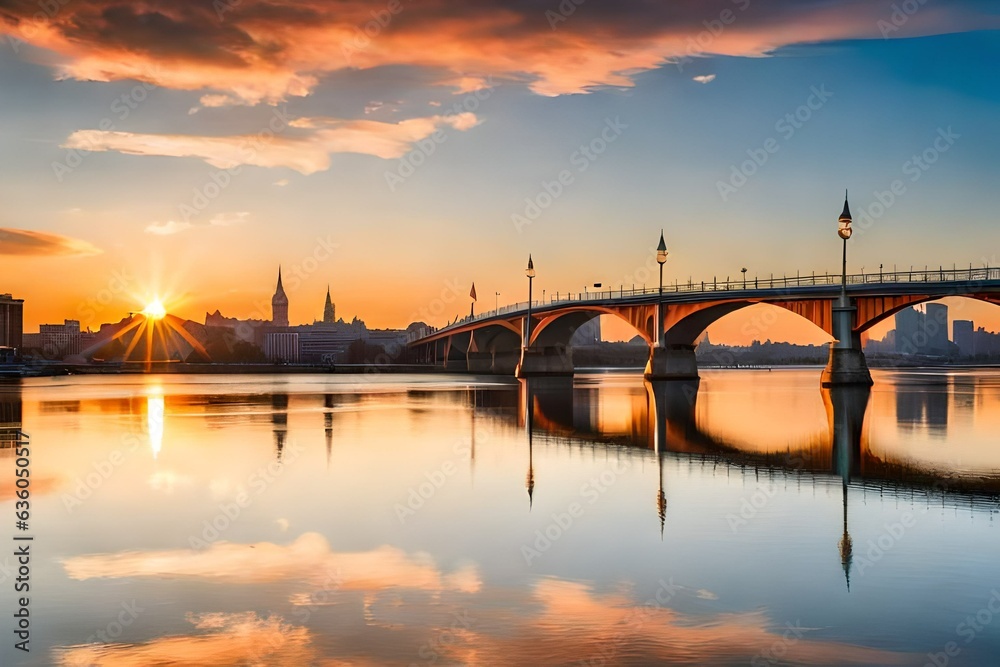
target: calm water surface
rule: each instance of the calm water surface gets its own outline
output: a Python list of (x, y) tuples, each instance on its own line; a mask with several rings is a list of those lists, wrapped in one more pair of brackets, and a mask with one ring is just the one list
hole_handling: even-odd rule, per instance
[[(31, 654), (13, 651), (11, 549), (1, 556), (3, 665), (679, 664), (1000, 665), (1000, 371), (878, 371), (872, 392), (822, 392), (817, 369), (763, 371), (705, 371), (700, 384), (647, 385), (635, 374), (580, 375), (573, 384), (448, 376), (141, 376), (42, 378), (0, 385), (1, 421), (20, 421), (31, 437), (32, 513)], [(9, 445), (0, 450), (0, 516), (13, 522), (14, 455)]]

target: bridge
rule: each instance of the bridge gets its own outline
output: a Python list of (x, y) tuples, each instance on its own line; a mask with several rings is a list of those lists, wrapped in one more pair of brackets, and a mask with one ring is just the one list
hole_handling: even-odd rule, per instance
[(676, 283), (659, 288), (611, 289), (573, 294), (554, 294), (543, 300), (529, 300), (463, 319), (442, 328), (427, 328), (411, 333), (407, 344), (420, 363), (460, 372), (513, 374), (519, 377), (573, 375), (571, 337), (581, 325), (600, 315), (613, 315), (628, 323), (649, 344), (649, 358), (645, 372), (646, 379), (681, 380), (698, 378), (695, 344), (707, 327), (719, 319), (748, 306), (764, 303), (783, 308), (807, 319), (832, 337), (829, 361), (821, 376), (823, 386), (872, 384), (862, 347), (862, 333), (906, 307), (947, 297), (966, 297), (1000, 305), (1000, 267), (932, 269), (833, 275), (829, 274), (760, 279)]

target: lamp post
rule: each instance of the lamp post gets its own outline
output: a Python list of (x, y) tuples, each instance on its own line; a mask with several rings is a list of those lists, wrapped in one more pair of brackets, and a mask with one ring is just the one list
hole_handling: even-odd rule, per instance
[(525, 272), (529, 282), (529, 292), (527, 320), (525, 328), (525, 340), (524, 344), (526, 348), (530, 343), (531, 327), (532, 305), (532, 295), (533, 279), (535, 276), (535, 271), (531, 255), (529, 253), (529, 260)]
[(656, 346), (659, 347), (662, 343), (663, 334), (662, 330), (663, 326), (662, 310), (663, 288), (663, 269), (669, 253), (666, 246), (662, 228), (661, 234), (657, 248), (656, 260), (659, 265), (659, 295), (656, 312), (657, 318), (657, 326), (656, 330), (657, 338)]
[(500, 294), (498, 290), (496, 293), (495, 291), (495, 311), (498, 315), (498, 301)]
[(843, 240), (842, 280), (842, 293), (846, 294), (846, 287), (847, 273), (846, 269), (847, 241), (852, 235), (853, 231), (851, 227), (852, 221), (852, 217), (849, 208), (847, 196), (847, 192), (845, 189), (845, 199), (844, 208), (838, 220), (838, 234)]
[(741, 268), (741, 272), (743, 275), (743, 288), (746, 289), (746, 274), (748, 269), (746, 267), (742, 267), (744, 268)]

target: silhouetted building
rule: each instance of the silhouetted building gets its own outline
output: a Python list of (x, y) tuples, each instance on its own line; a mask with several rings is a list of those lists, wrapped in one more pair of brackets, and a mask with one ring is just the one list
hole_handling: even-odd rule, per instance
[(328, 324), (332, 324), (336, 322), (335, 305), (332, 301), (329, 284), (324, 307), (323, 323)]
[(0, 294), (0, 346), (10, 347), (19, 350), (23, 344), (23, 299), (14, 299), (11, 293)]
[(923, 314), (911, 306), (895, 313), (895, 352), (899, 354), (917, 354), (926, 342), (926, 335), (923, 329)]
[(970, 320), (955, 320), (953, 324), (953, 341), (958, 347), (959, 355), (963, 357), (974, 356), (974, 323)]
[(47, 359), (59, 359), (69, 355), (76, 355), (81, 353), (81, 335), (80, 322), (76, 320), (65, 320), (63, 324), (43, 324), (39, 326), (38, 343), (38, 348)]
[(288, 299), (283, 288), (280, 266), (279, 268), (276, 290), (272, 298), (272, 325), (279, 327), (285, 327), (289, 326), (288, 311)]
[(998, 334), (986, 331), (983, 327), (979, 327), (974, 333), (973, 340), (973, 348), (975, 357), (983, 357), (1000, 356), (1000, 334)]
[(300, 357), (299, 350), (299, 334), (292, 332), (268, 332), (263, 335), (263, 349), (265, 356), (269, 361), (278, 362), (297, 363)]
[(948, 332), (948, 306), (940, 303), (929, 303), (925, 305), (923, 328), (926, 339), (926, 344), (923, 353), (931, 355), (942, 356), (947, 355), (949, 347)]

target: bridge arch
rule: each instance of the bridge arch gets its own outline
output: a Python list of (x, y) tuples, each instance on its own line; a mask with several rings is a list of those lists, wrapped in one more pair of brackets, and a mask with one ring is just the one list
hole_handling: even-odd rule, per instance
[(910, 295), (887, 297), (864, 297), (857, 299), (857, 319), (858, 325), (856, 330), (860, 333), (868, 330), (908, 307), (941, 300), (945, 298), (967, 298), (1000, 306), (1000, 296), (993, 294), (975, 294), (931, 295)]
[(812, 323), (829, 335), (832, 335), (832, 301), (824, 299), (807, 300), (774, 301), (747, 299), (736, 299), (726, 301), (697, 304), (682, 304), (668, 306), (664, 317), (665, 345), (693, 345), (709, 326), (723, 317), (750, 306), (764, 304), (782, 308), (796, 314)]
[(655, 337), (655, 306), (629, 306), (617, 308), (594, 305), (589, 305), (559, 311), (554, 313), (543, 314), (537, 324), (533, 325), (530, 345), (545, 347), (568, 346), (573, 335), (579, 328), (591, 320), (602, 315), (612, 315), (628, 323), (650, 345)]

